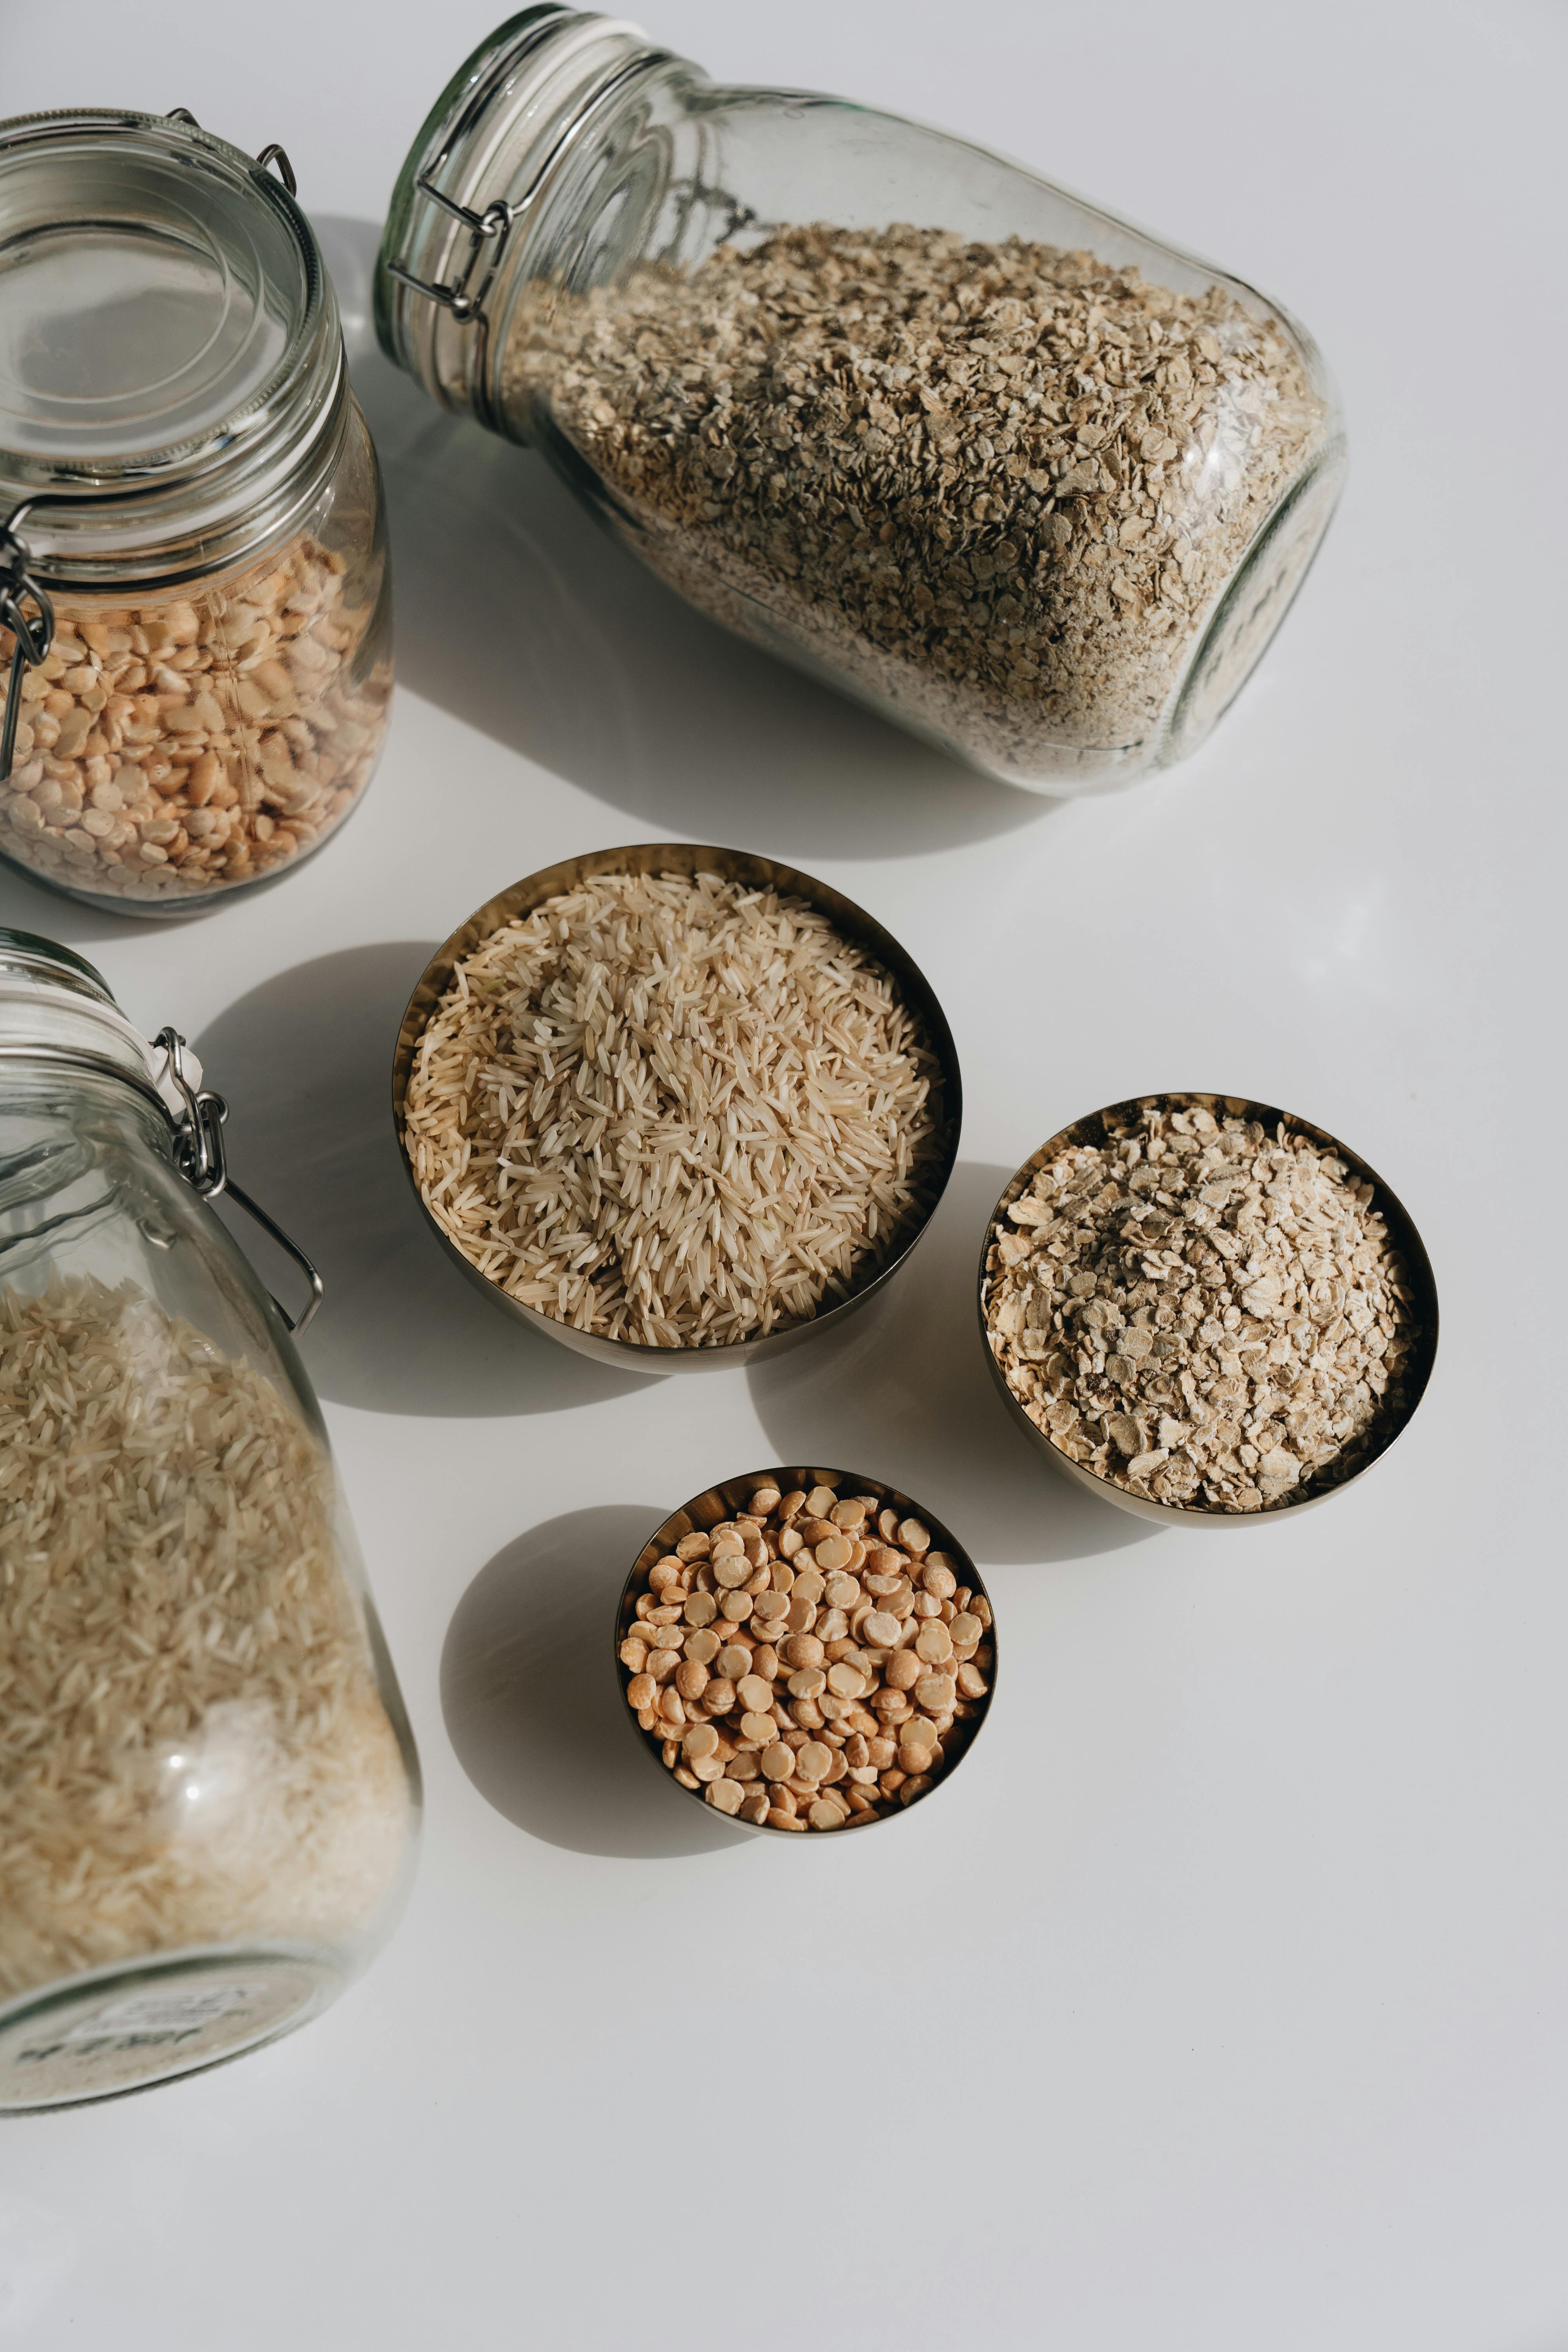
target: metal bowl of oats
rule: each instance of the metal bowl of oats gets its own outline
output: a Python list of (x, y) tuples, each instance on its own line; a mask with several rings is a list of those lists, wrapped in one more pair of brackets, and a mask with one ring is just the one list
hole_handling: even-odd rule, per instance
[(1250, 1524), (1318, 1505), (1365, 1473), (1403, 1433), (1426, 1391), (1437, 1347), (1438, 1310), (1433, 1271), (1415, 1223), (1381, 1176), (1330, 1133), (1271, 1105), (1205, 1093), (1165, 1093), (1114, 1104), (1060, 1130), (1016, 1172), (988, 1222), (979, 1276), (979, 1317), (994, 1376), (1009, 1408), (1036, 1444), (1079, 1485), (1159, 1524)]
[(438, 950), (414, 992), (397, 1037), (393, 1106), (402, 1158), (427, 1220), (460, 1271), (511, 1318), (594, 1359), (653, 1373), (746, 1363), (842, 1319), (892, 1278), (923, 1233), (956, 1160), (963, 1102), (956, 1048), (935, 992), (902, 946), (864, 909), (817, 879), (765, 857), (710, 845), (657, 843), (603, 850), (543, 869), (490, 898)]
[(616, 1673), (629, 1726), (647, 1758), (695, 1801), (765, 1836), (864, 1827), (901, 1815), (952, 1777), (986, 1718), (995, 1678), (996, 1634), (990, 1600), (971, 1559), (939, 1519), (884, 1482), (837, 1470), (773, 1466), (710, 1487), (664, 1521), (642, 1549), (624, 1587), (615, 1623)]

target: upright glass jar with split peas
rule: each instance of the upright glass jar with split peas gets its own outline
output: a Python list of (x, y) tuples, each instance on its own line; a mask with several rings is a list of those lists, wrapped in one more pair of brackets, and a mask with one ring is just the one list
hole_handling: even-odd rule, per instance
[(320, 1286), (300, 1259), (293, 1316), (271, 1300), (210, 1202), (225, 1192), (293, 1249), (226, 1174), (222, 1102), (175, 1032), (140, 1035), (93, 968), (51, 941), (0, 930), (0, 2115), (116, 2095), (235, 2056), (315, 2017), (390, 1934), (410, 1880), (417, 1811), (418, 1767), (314, 1399), (292, 1339)]
[(0, 123), (0, 643), (8, 698), (0, 756), (0, 856), (70, 896), (132, 914), (176, 915), (284, 873), (331, 835), (357, 803), (379, 756), (391, 692), (390, 585), (377, 467), (367, 427), (349, 387), (335, 298), (281, 150), (254, 159), (181, 117), (82, 110)]
[(1299, 587), (1334, 507), (1343, 470), (1343, 436), (1321, 361), (1306, 333), (1255, 290), (973, 144), (885, 113), (802, 92), (720, 87), (625, 23), (549, 5), (511, 18), (459, 70), (415, 142), (394, 199), (376, 277), (377, 326), (385, 349), (438, 400), (542, 450), (614, 531), (702, 610), (1009, 782), (1053, 793), (1103, 788), (1171, 762), (1196, 748), (1244, 682)]

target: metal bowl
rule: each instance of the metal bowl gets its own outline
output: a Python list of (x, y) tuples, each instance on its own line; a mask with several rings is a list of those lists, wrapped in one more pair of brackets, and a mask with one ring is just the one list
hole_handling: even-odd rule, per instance
[[(937, 1515), (885, 1482), (858, 1473), (803, 1466), (769, 1465), (704, 1490), (661, 1523), (640, 1551), (625, 1582), (616, 1614), (612, 1647), (621, 1714), (638, 1746), (673, 1793), (700, 1807), (710, 1821), (717, 1820), (746, 1833), (791, 1841), (797, 1834), (718, 1812), (699, 1792), (686, 1790), (662, 1760), (660, 1738), (642, 1730), (625, 1696), (631, 1676), (619, 1659), (619, 1648), (635, 1619), (635, 1602), (654, 1563), (689, 1534), (718, 1525), (745, 1505), (760, 1485), (772, 1482), (783, 1492), (823, 1483), (851, 1494), (875, 1496), (881, 1506), (918, 1518), (932, 1534), (932, 1549), (944, 1551), (953, 1560), (961, 1582), (991, 1604), (991, 1597), (970, 1556)], [(968, 1759), (990, 1716), (1000, 1663), (994, 1608), (988, 1638), (998, 1655), (989, 1671), (990, 1687), (963, 1752), (922, 1796), (894, 1812), (879, 1816), (866, 1825), (883, 1826), (926, 1804), (951, 1782)]]
[[(603, 850), (562, 862), (518, 882), (480, 907), (434, 955), (409, 1000), (398, 1034), (393, 1071), (393, 1108), (400, 1157), (421, 1210), (441, 1246), (464, 1276), (511, 1318), (597, 1361), (651, 1373), (725, 1369), (776, 1354), (841, 1321), (893, 1278), (920, 1240), (948, 1182), (957, 1155), (962, 1117), (962, 1089), (956, 1049), (947, 1020), (929, 982), (901, 945), (865, 910), (827, 885), (786, 865), (755, 855), (710, 845), (654, 843)], [(926, 1041), (939, 1066), (943, 1139), (937, 1181), (924, 1210), (891, 1258), (868, 1271), (841, 1297), (811, 1318), (743, 1341), (708, 1347), (660, 1347), (584, 1332), (517, 1300), (472, 1265), (442, 1229), (422, 1199), (403, 1138), (407, 1082), (418, 1040), (455, 968), (495, 932), (544, 902), (600, 874), (713, 872), (750, 888), (770, 887), (805, 901), (829, 918), (839, 933), (865, 949), (890, 975), (923, 1025)]]
[[(1418, 1231), (1399, 1199), (1369, 1164), (1330, 1132), (1275, 1106), (1209, 1093), (1170, 1092), (1145, 1096), (1110, 1105), (1064, 1128), (1020, 1167), (1002, 1193), (986, 1224), (980, 1259), (977, 1309), (990, 1372), (1011, 1413), (1034, 1444), (1077, 1485), (1139, 1517), (1162, 1525), (1252, 1526), (1298, 1515), (1342, 1493), (1387, 1453), (1413, 1417), (1429, 1381), (1438, 1340), (1438, 1306), (1432, 1267)], [(1415, 1327), (1403, 1409), (1387, 1411), (1352, 1469), (1331, 1483), (1318, 1486), (1298, 1500), (1256, 1510), (1231, 1511), (1207, 1505), (1183, 1507), (1136, 1496), (1070, 1458), (1030, 1417), (1010, 1386), (991, 1348), (987, 1312), (987, 1257), (997, 1225), (1042, 1166), (1066, 1150), (1104, 1143), (1109, 1121), (1121, 1120), (1142, 1110), (1195, 1108), (1259, 1122), (1270, 1132), (1282, 1122), (1342, 1160), (1355, 1177), (1371, 1184), (1393, 1245), (1402, 1258), (1412, 1297)]]

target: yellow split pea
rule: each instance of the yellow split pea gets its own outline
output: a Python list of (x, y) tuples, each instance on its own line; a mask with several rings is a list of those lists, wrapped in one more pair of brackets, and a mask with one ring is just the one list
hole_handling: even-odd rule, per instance
[(789, 1832), (856, 1826), (918, 1799), (957, 1760), (988, 1704), (994, 1659), (990, 1603), (981, 1590), (959, 1582), (959, 1564), (932, 1545), (929, 1528), (867, 1495), (846, 1495), (821, 1480), (808, 1490), (761, 1484), (730, 1521), (689, 1534), (650, 1565), (626, 1623), (619, 1652), (627, 1701), (676, 1779), (721, 1812)]

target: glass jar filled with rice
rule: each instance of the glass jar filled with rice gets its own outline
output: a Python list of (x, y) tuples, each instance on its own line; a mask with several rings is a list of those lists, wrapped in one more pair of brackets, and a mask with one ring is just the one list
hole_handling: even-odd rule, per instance
[(278, 1308), (206, 1201), (229, 1184), (221, 1144), (224, 1107), (174, 1031), (149, 1045), (120, 1012), (101, 977), (63, 948), (0, 931), (0, 2111), (48, 2107), (125, 2092), (234, 2056), (307, 2021), (334, 1998), (390, 1933), (412, 1873), (418, 1765), (310, 1390)]

